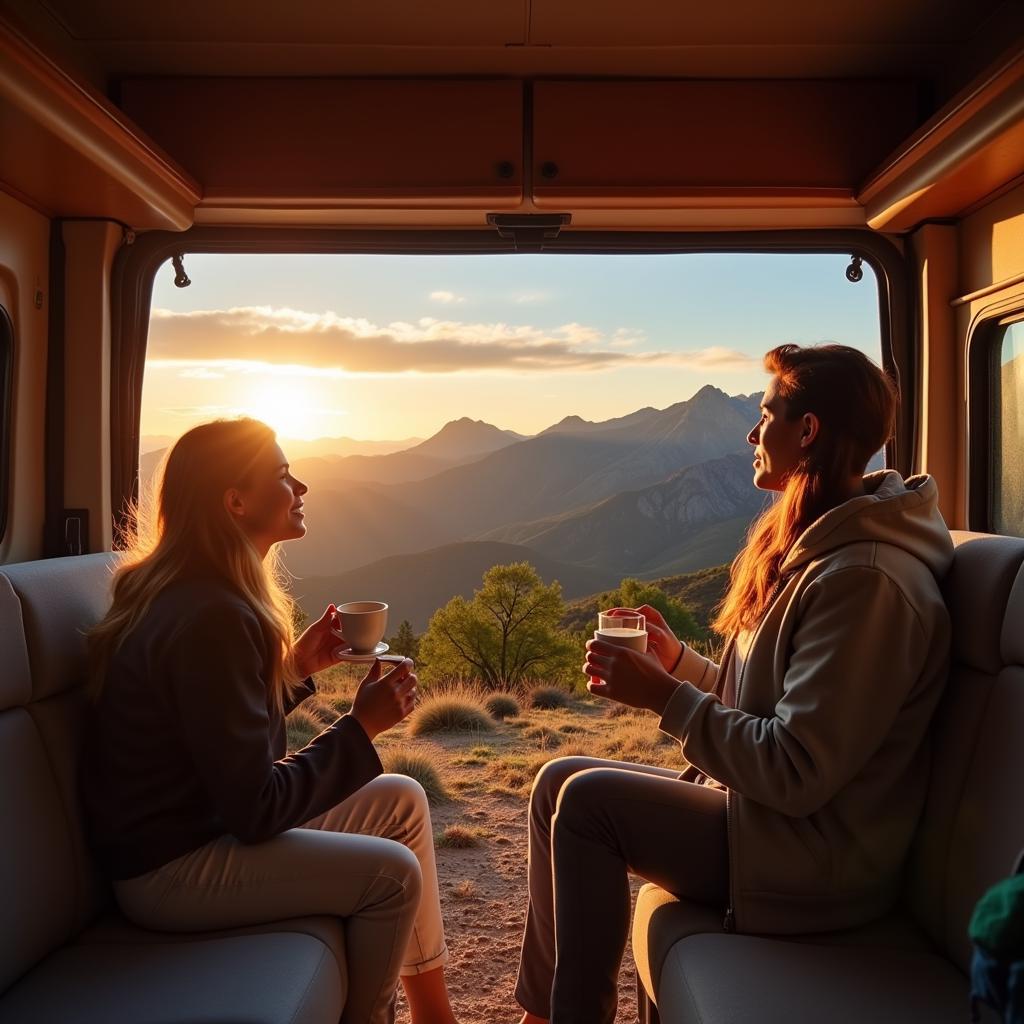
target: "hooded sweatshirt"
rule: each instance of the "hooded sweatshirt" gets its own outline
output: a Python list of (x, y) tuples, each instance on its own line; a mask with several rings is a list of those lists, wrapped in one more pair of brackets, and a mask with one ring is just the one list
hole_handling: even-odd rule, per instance
[(803, 532), (781, 565), (782, 585), (756, 628), (732, 638), (719, 665), (686, 647), (674, 675), (681, 681), (664, 709), (659, 728), (678, 739), (689, 766), (681, 778), (726, 789), (731, 901), (724, 920), (725, 929), (761, 933), (793, 933), (842, 929), (865, 923), (887, 913), (899, 895), (903, 865), (924, 803), (930, 767), (928, 728), (948, 676), (949, 617), (938, 585), (952, 563), (953, 543), (937, 507), (937, 486), (927, 474), (903, 480), (897, 472), (884, 470), (864, 476), (865, 493), (831, 509)]

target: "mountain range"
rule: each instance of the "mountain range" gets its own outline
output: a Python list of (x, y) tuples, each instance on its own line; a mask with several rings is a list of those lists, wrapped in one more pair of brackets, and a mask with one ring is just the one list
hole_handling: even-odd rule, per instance
[[(731, 396), (708, 384), (689, 399), (660, 410), (649, 406), (607, 421), (568, 416), (532, 437), (469, 418), (455, 419), (430, 438), (399, 442), (358, 442), (348, 438), (282, 443), (295, 474), (310, 486), (305, 498), (307, 535), (285, 546), (285, 564), (295, 578), (293, 591), (308, 615), (319, 614), (326, 603), (367, 598), (390, 602), (394, 629), (405, 618), (420, 632), (433, 612), (456, 594), (470, 597), (490, 565), (529, 560), (545, 581), (558, 580), (568, 601), (613, 588), (625, 575), (655, 580), (730, 561), (766, 496), (753, 487), (748, 432), (759, 417), (760, 394)], [(167, 438), (148, 438), (139, 473), (148, 479), (165, 452)]]
[[(515, 442), (422, 479), (395, 483), (388, 480), (388, 455), (361, 465), (362, 479), (347, 479), (337, 463), (301, 467), (312, 480), (306, 503), (307, 538), (286, 550), (289, 567), (299, 575), (322, 575), (326, 564), (341, 572), (397, 554), (406, 554), (467, 540), (515, 539), (496, 530), (586, 511), (608, 498), (660, 484), (684, 468), (738, 452), (758, 415), (759, 396), (730, 396), (708, 385), (690, 399), (663, 410), (647, 409), (602, 424), (577, 419), (563, 422), (534, 437)], [(732, 499), (736, 517), (746, 515), (746, 507)], [(590, 557), (591, 566), (600, 567), (600, 557)], [(707, 498), (708, 503), (722, 502), (722, 495)], [(713, 525), (705, 516), (700, 528)]]

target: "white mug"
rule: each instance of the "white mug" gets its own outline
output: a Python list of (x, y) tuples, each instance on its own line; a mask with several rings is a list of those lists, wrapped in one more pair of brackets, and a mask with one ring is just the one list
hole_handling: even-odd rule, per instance
[(336, 606), (342, 634), (354, 653), (364, 654), (373, 652), (386, 631), (389, 605), (383, 602), (369, 601), (359, 601), (340, 604)]

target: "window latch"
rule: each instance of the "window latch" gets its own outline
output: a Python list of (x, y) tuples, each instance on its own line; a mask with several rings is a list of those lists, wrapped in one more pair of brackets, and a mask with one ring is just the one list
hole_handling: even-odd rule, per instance
[(563, 228), (571, 222), (571, 213), (539, 214), (508, 214), (488, 213), (486, 222), (496, 229), (500, 237), (514, 241), (516, 252), (541, 252), (545, 242), (556, 239)]

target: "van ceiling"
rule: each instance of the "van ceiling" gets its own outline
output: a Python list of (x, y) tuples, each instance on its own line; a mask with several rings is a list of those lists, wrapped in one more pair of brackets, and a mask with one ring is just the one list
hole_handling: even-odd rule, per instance
[(681, 76), (706, 78), (907, 76), (931, 81), (940, 101), (1007, 43), (1007, 32), (1019, 31), (1022, 5), (1014, 0), (857, 0), (851, 4), (809, 3), (805, 0), (720, 0), (714, 4), (668, 0), (437, 0), (344, 0), (282, 3), (278, 0), (0, 0), (38, 28), (61, 36), (106, 90), (119, 76), (139, 74), (182, 75), (448, 75), (452, 74)]

